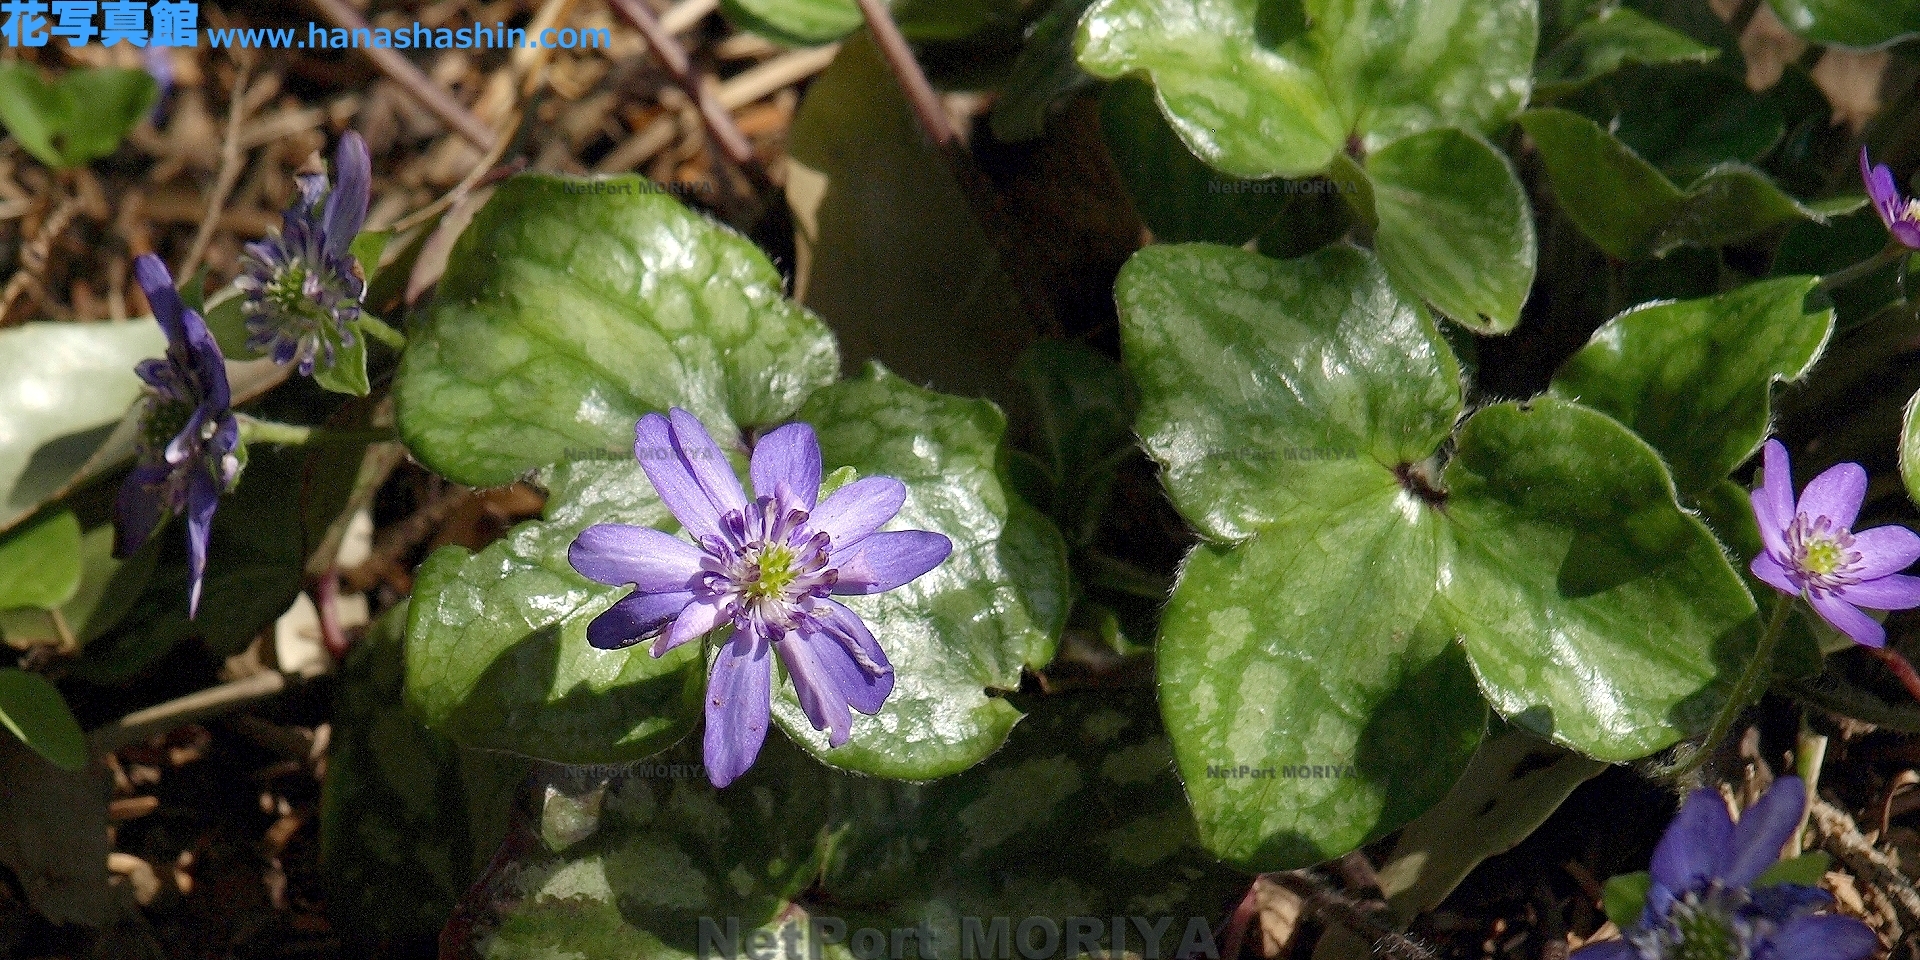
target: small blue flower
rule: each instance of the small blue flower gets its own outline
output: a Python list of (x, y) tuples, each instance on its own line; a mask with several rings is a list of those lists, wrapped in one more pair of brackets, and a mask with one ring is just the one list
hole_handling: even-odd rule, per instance
[(137, 445), (138, 460), (115, 502), (116, 555), (124, 558), (138, 551), (167, 517), (184, 513), (187, 518), (190, 572), (190, 616), (196, 615), (204, 574), (211, 520), (221, 494), (232, 487), (241, 469), (243, 452), (221, 351), (201, 316), (184, 304), (165, 265), (153, 254), (143, 254), (135, 260), (134, 274), (168, 340), (166, 358), (145, 360), (135, 370), (148, 387)]
[(756, 498), (749, 502), (721, 450), (695, 416), (676, 407), (668, 418), (651, 413), (636, 424), (636, 455), (646, 475), (693, 542), (650, 528), (616, 524), (590, 526), (570, 545), (569, 562), (581, 575), (608, 585), (635, 585), (635, 591), (589, 623), (588, 642), (612, 650), (655, 636), (653, 657), (726, 626), (708, 682), (705, 712), (704, 759), (711, 783), (723, 788), (751, 767), (764, 740), (770, 715), (772, 657), (777, 653), (815, 730), (828, 730), (830, 747), (843, 746), (850, 737), (852, 710), (875, 715), (894, 688), (893, 667), (860, 616), (830, 596), (876, 594), (902, 586), (940, 565), (952, 549), (942, 534), (916, 530), (877, 532), (903, 505), (907, 490), (900, 480), (880, 475), (859, 479), (817, 501), (822, 479), (822, 456), (812, 427), (796, 422), (769, 432), (754, 446), (750, 471)]
[(336, 347), (354, 344), (353, 323), (359, 315), (366, 282), (349, 249), (365, 220), (370, 198), (371, 173), (368, 149), (357, 133), (349, 131), (340, 140), (334, 166), (340, 183), (330, 190), (325, 173), (299, 175), (300, 195), (283, 215), (283, 228), (278, 235), (245, 245), (242, 274), (235, 283), (246, 295), (248, 346), (281, 364), (298, 361), (300, 374), (310, 376), (317, 361), (331, 367)]
[(1862, 960), (1880, 948), (1878, 937), (1862, 921), (1849, 917), (1812, 913), (1831, 900), (1824, 891), (1796, 884), (1780, 884), (1753, 890), (1753, 883), (1778, 860), (1782, 848), (1800, 824), (1806, 800), (1805, 783), (1796, 777), (1781, 777), (1735, 824), (1718, 792), (1702, 789), (1691, 794), (1655, 850), (1651, 867), (1652, 881), (1643, 915), (1621, 940), (1592, 944), (1576, 952), (1575, 960)]

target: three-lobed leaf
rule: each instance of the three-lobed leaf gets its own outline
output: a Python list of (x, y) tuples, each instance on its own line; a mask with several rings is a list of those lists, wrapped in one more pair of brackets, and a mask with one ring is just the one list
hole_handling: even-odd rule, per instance
[(1920, 33), (1920, 0), (1768, 0), (1773, 11), (1788, 28), (1813, 42), (1856, 48), (1878, 48), (1888, 46)]
[(154, 78), (144, 70), (102, 67), (70, 69), (49, 83), (33, 64), (16, 61), (0, 65), (0, 121), (21, 145), (43, 163), (56, 168), (78, 167), (113, 152), (131, 129), (151, 110), (160, 92)]
[(84, 734), (58, 690), (41, 675), (16, 669), (0, 669), (0, 725), (47, 760), (69, 771), (77, 771), (85, 767), (89, 755)]
[(1630, 64), (1656, 64), (1710, 61), (1720, 55), (1719, 49), (1705, 45), (1629, 7), (1605, 6), (1591, 18), (1578, 23), (1553, 50), (1541, 56), (1534, 78), (1536, 96), (1547, 97), (1567, 93)]
[(72, 511), (60, 508), (0, 537), (0, 611), (22, 608), (55, 609), (71, 599), (80, 586), (82, 571), (82, 539), (80, 523)]

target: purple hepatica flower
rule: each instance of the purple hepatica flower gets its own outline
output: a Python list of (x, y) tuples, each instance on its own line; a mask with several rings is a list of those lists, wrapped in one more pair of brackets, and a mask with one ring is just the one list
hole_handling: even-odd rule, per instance
[(764, 740), (770, 715), (771, 652), (778, 655), (814, 728), (828, 730), (831, 747), (845, 745), (851, 730), (851, 709), (873, 716), (893, 689), (893, 671), (887, 656), (861, 619), (830, 595), (866, 595), (894, 589), (935, 568), (951, 553), (951, 541), (928, 531), (875, 532), (903, 506), (907, 488), (894, 477), (872, 476), (847, 484), (816, 504), (822, 477), (821, 455), (813, 429), (799, 422), (769, 432), (754, 448), (750, 468), (756, 499), (749, 502), (720, 448), (693, 415), (675, 407), (668, 418), (651, 413), (636, 424), (636, 456), (649, 479), (694, 543), (645, 527), (601, 523), (584, 530), (569, 548), (569, 561), (580, 574), (607, 585), (634, 585), (636, 590), (590, 623), (587, 638), (596, 647), (614, 650), (655, 635), (653, 657), (728, 625), (709, 678), (705, 708), (704, 761), (712, 784), (722, 788), (750, 768)]
[(220, 495), (232, 486), (240, 473), (242, 452), (222, 355), (202, 317), (183, 303), (164, 264), (153, 254), (143, 254), (135, 261), (135, 275), (169, 341), (165, 358), (145, 360), (135, 369), (148, 388), (137, 447), (139, 460), (120, 491), (115, 505), (116, 555), (124, 558), (139, 550), (166, 517), (183, 512), (187, 518), (190, 572), (190, 616), (196, 614), (203, 580), (211, 521)]
[(368, 149), (358, 134), (350, 131), (340, 140), (334, 165), (340, 183), (331, 190), (324, 173), (301, 174), (298, 178), (300, 195), (283, 215), (283, 230), (275, 237), (247, 244), (242, 259), (244, 272), (235, 282), (246, 295), (248, 346), (282, 364), (298, 360), (300, 374), (310, 376), (318, 358), (330, 368), (337, 347), (354, 344), (353, 321), (358, 317), (366, 283), (349, 249), (364, 222), (369, 204), (371, 173)]
[(1900, 526), (1884, 526), (1854, 533), (1851, 529), (1864, 500), (1867, 474), (1857, 463), (1841, 463), (1829, 469), (1809, 483), (1796, 506), (1787, 451), (1777, 440), (1768, 440), (1764, 454), (1764, 484), (1750, 495), (1764, 547), (1749, 566), (1754, 575), (1786, 594), (1804, 596), (1821, 617), (1860, 644), (1878, 648), (1885, 644), (1884, 627), (1859, 609), (1896, 610), (1920, 606), (1920, 578), (1899, 574), (1920, 557), (1920, 535)]
[(1651, 884), (1643, 915), (1621, 940), (1592, 944), (1575, 953), (1576, 960), (1860, 960), (1879, 949), (1879, 938), (1862, 922), (1851, 917), (1812, 914), (1831, 900), (1823, 890), (1794, 884), (1779, 884), (1753, 889), (1753, 884), (1778, 860), (1782, 847), (1799, 826), (1806, 799), (1805, 783), (1795, 777), (1782, 777), (1735, 824), (1718, 792), (1702, 789), (1691, 794), (1657, 846), (1651, 865)]
[(1899, 191), (1891, 170), (1885, 165), (1871, 165), (1867, 151), (1863, 146), (1861, 153), (1861, 171), (1871, 202), (1894, 239), (1907, 248), (1920, 249), (1920, 200), (1903, 196)]

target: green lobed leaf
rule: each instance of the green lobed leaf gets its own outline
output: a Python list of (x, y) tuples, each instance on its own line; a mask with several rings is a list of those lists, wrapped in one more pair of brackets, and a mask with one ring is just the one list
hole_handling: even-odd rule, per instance
[(457, 242), (433, 304), (410, 337), (394, 386), (400, 432), (415, 456), (450, 479), (475, 485), (496, 485), (563, 458), (568, 448), (622, 449), (631, 444), (633, 425), (642, 414), (678, 404), (695, 413), (718, 434), (787, 418), (812, 389), (831, 380), (837, 363), (833, 339), (815, 317), (782, 298), (782, 278), (749, 240), (686, 209), (639, 176), (587, 180), (525, 173), (502, 184)]
[(1739, 69), (1723, 63), (1703, 64), (1684, 63), (1622, 70), (1559, 104), (1586, 116), (1676, 183), (1691, 182), (1721, 163), (1757, 163), (1779, 144), (1787, 132), (1787, 118), (1782, 106), (1783, 88), (1777, 87), (1763, 96), (1749, 89)]
[(83, 532), (79, 547), (80, 578), (72, 596), (56, 608), (61, 621), (55, 622), (52, 610), (24, 610), (0, 611), (0, 638), (15, 646), (40, 645), (64, 646), (70, 638), (82, 648), (114, 627), (133, 607), (155, 566), (159, 550), (155, 541), (125, 560), (113, 557), (115, 533), (110, 520)]
[(1603, 907), (1608, 918), (1623, 931), (1632, 927), (1640, 920), (1652, 882), (1651, 873), (1644, 871), (1627, 874), (1617, 875), (1608, 879), (1603, 886), (1602, 895)]
[(58, 690), (41, 675), (16, 669), (0, 669), (0, 725), (47, 760), (66, 770), (79, 771), (87, 765), (88, 751), (84, 735)]
[(1538, 0), (1503, 0), (1467, 5), (1420, 0), (1376, 0), (1351, 4), (1317, 0), (1260, 4), (1253, 0), (1099, 0), (1082, 19), (1077, 44), (1081, 66), (1106, 80), (1144, 71), (1151, 79), (1167, 117), (1193, 152), (1214, 167), (1241, 178), (1319, 174), (1353, 140), (1368, 153), (1406, 135), (1449, 125), (1492, 133), (1526, 103), (1537, 40)]
[(1476, 332), (1491, 334), (1507, 333), (1517, 325), (1536, 272), (1537, 249), (1532, 213), (1524, 190), (1506, 157), (1477, 136), (1455, 128), (1442, 128), (1403, 138), (1366, 158), (1365, 168), (1371, 187), (1373, 214), (1377, 221), (1374, 248), (1390, 276), (1446, 316)]
[(1193, 155), (1165, 119), (1155, 102), (1153, 87), (1141, 78), (1124, 77), (1105, 88), (1100, 101), (1101, 136), (1137, 212), (1159, 242), (1205, 241), (1239, 245), (1260, 234), (1280, 213), (1293, 189), (1308, 185), (1284, 180), (1246, 180), (1221, 174)]
[(132, 451), (133, 430), (126, 414), (143, 391), (133, 368), (140, 360), (160, 355), (165, 350), (165, 335), (149, 318), (115, 323), (32, 323), (0, 332), (0, 409), (8, 412), (0, 424), (0, 532), (11, 528), (44, 503), (64, 494), (84, 478)]
[(1534, 75), (1536, 97), (1551, 97), (1566, 93), (1630, 64), (1653, 64), (1709, 61), (1720, 55), (1720, 50), (1702, 44), (1628, 7), (1603, 6), (1592, 18), (1581, 22), (1552, 50), (1541, 57)]
[(1920, 33), (1920, 0), (1768, 0), (1773, 11), (1788, 28), (1813, 42), (1859, 48), (1878, 48), (1888, 46)]
[(79, 588), (82, 571), (80, 522), (71, 510), (60, 509), (46, 513), (39, 518), (0, 537), (0, 611), (22, 608), (55, 609), (70, 600)]
[[(1653, 450), (1605, 415), (1554, 399), (1486, 408), (1469, 420), (1440, 482), (1430, 472), (1463, 404), (1457, 363), (1423, 311), (1401, 299), (1376, 261), (1345, 247), (1282, 263), (1225, 247), (1152, 246), (1131, 259), (1117, 286), (1126, 356), (1143, 392), (1137, 428), (1178, 509), (1212, 539), (1190, 555), (1165, 616), (1158, 649), (1162, 706), (1203, 837), (1222, 857), (1259, 870), (1305, 865), (1347, 851), (1404, 823), (1445, 794), (1480, 738), (1484, 717), (1469, 675), (1506, 718), (1603, 761), (1644, 756), (1705, 725), (1720, 694), (1720, 661), (1733, 658), (1755, 611), (1750, 597), (1707, 529), (1680, 508), (1666, 470)], [(1209, 768), (1296, 769), (1302, 763), (1341, 769), (1338, 778), (1222, 776)]]
[(1750, 239), (1776, 226), (1802, 220), (1820, 221), (1823, 217), (1786, 194), (1760, 172), (1738, 164), (1722, 164), (1709, 169), (1684, 192), (1631, 149), (1587, 118), (1561, 108), (1531, 109), (1518, 120), (1538, 147), (1557, 200), (1578, 227), (1610, 256), (1623, 261), (1659, 256), (1680, 246), (1718, 247)]
[(1038, 669), (1050, 662), (1065, 620), (1068, 590), (1064, 547), (1057, 530), (1010, 490), (999, 458), (1006, 419), (989, 402), (951, 397), (916, 387), (873, 364), (862, 377), (818, 390), (799, 415), (817, 429), (826, 468), (854, 467), (861, 475), (888, 475), (907, 483), (908, 500), (887, 529), (922, 529), (947, 535), (955, 550), (941, 566), (900, 589), (841, 600), (865, 621), (895, 667), (895, 688), (876, 717), (855, 719), (850, 742), (836, 749), (807, 721), (790, 684), (780, 684), (773, 717), (790, 735), (823, 762), (854, 771), (904, 779), (932, 779), (971, 767), (1000, 747), (1020, 712), (994, 692), (1018, 690), (1022, 668)]
[(1764, 871), (1752, 884), (1757, 889), (1784, 884), (1793, 884), (1810, 887), (1818, 887), (1832, 863), (1832, 857), (1824, 851), (1813, 851), (1795, 857), (1779, 861)]
[(24, 148), (47, 166), (59, 168), (79, 167), (115, 151), (126, 134), (150, 112), (160, 92), (154, 78), (144, 70), (100, 67), (67, 70), (51, 83), (43, 79), (37, 66), (17, 61), (0, 64), (0, 121)]
[(1549, 392), (1604, 412), (1636, 432), (1664, 456), (1680, 492), (1690, 496), (1721, 480), (1756, 452), (1769, 431), (1772, 384), (1800, 379), (1811, 369), (1833, 329), (1833, 310), (1807, 310), (1803, 303), (1816, 286), (1817, 277), (1787, 277), (1752, 283), (1717, 297), (1637, 306), (1608, 321), (1556, 373)]
[(1016, 373), (1032, 394), (1038, 457), (1024, 461), (1017, 457), (1008, 464), (1036, 463), (1040, 481), (1037, 495), (1031, 485), (1020, 489), (1059, 526), (1071, 546), (1079, 547), (1091, 544), (1106, 513), (1120, 463), (1137, 449), (1131, 428), (1138, 403), (1136, 389), (1122, 366), (1091, 348), (1065, 341), (1045, 340), (1035, 344), (1021, 358)]

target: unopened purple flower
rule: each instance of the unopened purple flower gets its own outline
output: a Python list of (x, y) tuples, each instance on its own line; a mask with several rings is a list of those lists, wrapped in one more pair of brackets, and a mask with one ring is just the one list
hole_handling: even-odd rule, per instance
[(1903, 527), (1887, 525), (1855, 533), (1851, 529), (1865, 498), (1866, 473), (1858, 463), (1836, 464), (1809, 483), (1796, 505), (1787, 450), (1776, 440), (1768, 440), (1764, 454), (1764, 484), (1750, 495), (1764, 547), (1749, 566), (1754, 575), (1787, 595), (1803, 596), (1821, 617), (1860, 644), (1877, 647), (1885, 645), (1884, 627), (1859, 609), (1896, 610), (1920, 606), (1920, 578), (1899, 574), (1920, 557), (1920, 536)]
[(1573, 955), (1577, 960), (1863, 960), (1879, 948), (1879, 940), (1869, 927), (1854, 917), (1813, 914), (1831, 900), (1823, 890), (1795, 884), (1780, 884), (1754, 889), (1753, 884), (1778, 860), (1783, 846), (1799, 826), (1806, 801), (1805, 783), (1796, 777), (1782, 777), (1735, 824), (1718, 792), (1700, 789), (1689, 796), (1655, 850), (1651, 866), (1651, 885), (1643, 915), (1619, 940), (1587, 945)]
[(1920, 249), (1920, 200), (1903, 196), (1900, 192), (1890, 169), (1885, 165), (1871, 165), (1867, 151), (1864, 146), (1861, 151), (1861, 171), (1870, 200), (1890, 233), (1900, 244), (1913, 249)]
[(232, 487), (240, 472), (242, 451), (222, 354), (201, 316), (183, 303), (163, 262), (153, 254), (143, 254), (134, 263), (135, 276), (168, 340), (165, 358), (144, 360), (135, 370), (147, 386), (135, 467), (124, 483), (115, 503), (116, 555), (124, 558), (139, 550), (167, 517), (183, 513), (187, 520), (190, 572), (189, 616), (196, 614), (203, 580), (211, 522), (220, 495)]
[(310, 375), (317, 361), (331, 367), (337, 347), (354, 344), (353, 322), (359, 315), (366, 282), (350, 248), (366, 217), (370, 195), (371, 173), (368, 149), (357, 133), (349, 131), (340, 140), (334, 166), (340, 183), (330, 189), (325, 173), (300, 174), (298, 178), (300, 195), (283, 215), (283, 229), (275, 236), (245, 245), (242, 274), (235, 283), (246, 295), (248, 346), (282, 364), (297, 361), (301, 375)]
[(787, 424), (757, 442), (750, 463), (755, 499), (749, 502), (722, 452), (695, 416), (675, 407), (668, 417), (650, 414), (636, 424), (636, 457), (664, 502), (692, 538), (693, 543), (648, 527), (599, 524), (584, 530), (569, 548), (569, 561), (580, 574), (607, 585), (635, 585), (635, 591), (589, 623), (588, 640), (596, 647), (613, 650), (653, 636), (652, 656), (728, 626), (708, 680), (705, 705), (704, 762), (714, 786), (724, 787), (750, 768), (763, 742), (770, 716), (772, 654), (777, 653), (813, 726), (829, 732), (829, 745), (839, 747), (850, 738), (851, 710), (875, 714), (893, 690), (893, 669), (885, 653), (859, 616), (830, 596), (877, 594), (910, 582), (942, 563), (952, 550), (946, 536), (926, 531), (875, 532), (900, 510), (906, 488), (898, 479), (877, 475), (853, 481), (819, 502), (823, 463), (815, 434), (805, 423)]

